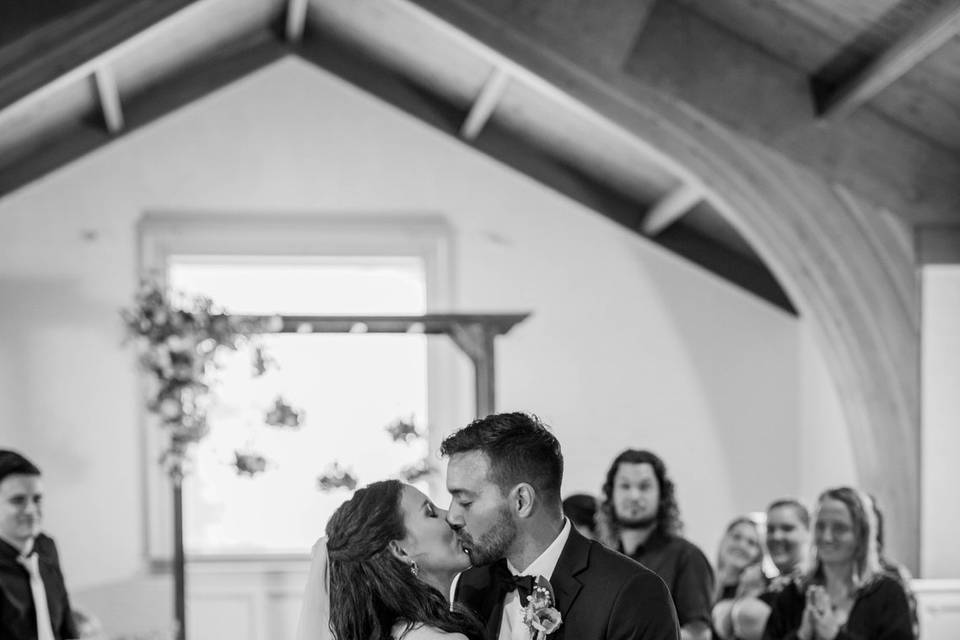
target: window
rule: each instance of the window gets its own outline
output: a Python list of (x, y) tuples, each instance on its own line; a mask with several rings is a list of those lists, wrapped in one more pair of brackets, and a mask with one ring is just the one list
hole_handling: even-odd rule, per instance
[[(422, 335), (295, 334), (265, 335), (261, 341), (277, 365), (260, 378), (251, 377), (250, 353), (243, 350), (223, 358), (216, 394), (216, 407), (210, 414), (211, 433), (193, 450), (194, 467), (184, 484), (184, 532), (186, 551), (191, 558), (302, 555), (322, 533), (331, 512), (350, 494), (347, 490), (319, 491), (318, 478), (335, 460), (352, 471), (361, 484), (396, 475), (405, 467), (417, 465), (437, 449), (438, 434), (406, 444), (392, 440), (385, 427), (398, 418), (411, 419), (421, 429), (448, 410), (436, 392), (439, 377), (434, 368), (444, 369), (446, 358)], [(233, 314), (268, 315), (419, 315), (427, 312), (438, 298), (430, 283), (438, 283), (436, 253), (410, 243), (410, 230), (394, 244), (383, 242), (383, 230), (366, 226), (362, 235), (351, 228), (352, 242), (324, 227), (310, 253), (303, 251), (303, 232), (287, 229), (290, 246), (276, 246), (285, 234), (258, 233), (242, 222), (231, 227), (223, 221), (204, 243), (201, 234), (178, 234), (184, 226), (161, 217), (148, 226), (153, 251), (160, 246), (166, 282), (176, 292), (206, 295)], [(166, 484), (153, 480), (151, 484), (151, 556), (169, 556)], [(300, 429), (265, 427), (263, 416), (280, 392), (291, 405), (305, 412)], [(236, 451), (261, 453), (267, 460), (267, 470), (252, 477), (238, 474), (234, 463)], [(154, 424), (148, 430), (149, 450), (158, 451), (162, 441)], [(435, 493), (437, 477), (419, 482), (426, 493)], [(442, 228), (429, 224), (435, 243), (443, 240)]]

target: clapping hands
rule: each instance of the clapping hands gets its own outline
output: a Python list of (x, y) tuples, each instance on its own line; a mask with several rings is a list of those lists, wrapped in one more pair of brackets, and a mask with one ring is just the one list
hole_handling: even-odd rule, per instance
[(797, 633), (800, 640), (834, 640), (839, 632), (840, 623), (832, 605), (830, 597), (822, 586), (816, 585), (811, 585), (806, 592), (806, 603), (800, 628)]
[(740, 599), (748, 597), (754, 597), (763, 592), (766, 588), (766, 580), (761, 565), (758, 563), (746, 567), (740, 575), (736, 598)]

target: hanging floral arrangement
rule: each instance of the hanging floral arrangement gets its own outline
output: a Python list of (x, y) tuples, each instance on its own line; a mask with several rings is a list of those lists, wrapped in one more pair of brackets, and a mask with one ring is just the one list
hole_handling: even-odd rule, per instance
[(296, 429), (300, 427), (304, 416), (304, 412), (295, 408), (286, 402), (281, 396), (277, 396), (272, 407), (266, 413), (265, 420), (266, 424), (272, 426), (292, 429)]
[(418, 430), (414, 420), (414, 415), (409, 418), (398, 418), (386, 426), (385, 429), (390, 436), (393, 442), (400, 443), (410, 443), (423, 437)]
[(325, 492), (328, 492), (339, 489), (345, 489), (352, 491), (357, 488), (358, 480), (351, 470), (341, 466), (338, 461), (334, 461), (317, 480), (318, 489)]
[[(232, 317), (206, 297), (172, 296), (155, 281), (145, 281), (137, 292), (133, 307), (120, 311), (129, 337), (136, 343), (141, 368), (147, 372), (147, 409), (158, 417), (161, 425), (169, 433), (169, 443), (162, 455), (162, 461), (171, 475), (182, 478), (189, 446), (203, 438), (209, 431), (208, 414), (212, 400), (211, 387), (216, 372), (218, 355), (247, 345), (251, 347), (253, 376), (261, 376), (276, 363), (256, 340), (257, 335), (277, 330), (277, 318), (262, 320)], [(265, 413), (264, 423), (275, 426), (298, 427), (303, 415), (278, 396), (273, 407)], [(257, 452), (237, 452), (233, 463), (239, 474), (253, 475), (266, 469), (266, 459)]]

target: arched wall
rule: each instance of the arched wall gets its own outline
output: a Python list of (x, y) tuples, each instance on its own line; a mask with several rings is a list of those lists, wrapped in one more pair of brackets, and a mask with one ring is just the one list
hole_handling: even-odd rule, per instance
[(741, 139), (718, 125), (651, 94), (644, 101), (618, 110), (617, 120), (658, 148), (706, 186), (715, 205), (742, 232), (789, 293), (805, 322), (809, 322), (836, 384), (854, 447), (861, 487), (875, 494), (895, 526), (886, 545), (915, 571), (919, 561), (919, 289), (909, 237), (887, 211), (870, 211), (856, 198), (765, 149)]
[(910, 234), (890, 213), (867, 206), (858, 197), (715, 122), (681, 102), (637, 82), (616, 66), (582, 56), (570, 38), (538, 42), (538, 34), (522, 33), (492, 12), (460, 2), (415, 1), (507, 60), (561, 90), (606, 121), (632, 135), (677, 176), (703, 184), (711, 201), (745, 236), (791, 296), (805, 322), (809, 322), (838, 391), (855, 453), (860, 485), (877, 497), (892, 523), (886, 546), (914, 572), (919, 567), (919, 343), (919, 288)]

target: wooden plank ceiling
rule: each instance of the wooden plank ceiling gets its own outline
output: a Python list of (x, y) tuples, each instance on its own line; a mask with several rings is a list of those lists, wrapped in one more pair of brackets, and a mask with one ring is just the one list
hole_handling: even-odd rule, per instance
[[(187, 72), (226, 80), (249, 69), (286, 52), (318, 59), (299, 43), (306, 27), (347, 48), (325, 58), (357, 59), (353, 67), (338, 71), (391, 101), (405, 101), (384, 88), (397, 78), (427, 91), (436, 105), (406, 99), (406, 109), (469, 143), (791, 312), (794, 307), (746, 240), (701, 197), (699, 185), (665, 168), (656, 151), (612, 128), (522, 71), (404, 16), (404, 12), (353, 0), (99, 0), (86, 2), (11, 0), (0, 12), (0, 196), (158, 115), (146, 104), (180, 104), (161, 97), (170, 81)], [(499, 16), (564, 55), (609, 72), (608, 81), (638, 100), (649, 87), (684, 102), (824, 177), (903, 217), (908, 223), (943, 222), (960, 213), (960, 42), (949, 35), (878, 91), (846, 106), (848, 113), (826, 119), (815, 108), (847, 88), (887, 51), (932, 37), (912, 32), (937, 15), (949, 19), (960, 6), (959, 0), (477, 0), (471, 9)], [(196, 80), (173, 92), (197, 96)], [(382, 70), (378, 76), (360, 68), (371, 64)], [(217, 70), (206, 74), (196, 71), (206, 65)], [(429, 9), (431, 1), (412, 1)]]
[[(741, 38), (802, 71), (811, 79), (815, 93), (824, 96), (852, 79), (872, 62), (909, 36), (911, 29), (929, 19), (941, 23), (951, 14), (956, 15), (958, 3), (952, 0), (769, 0), (762, 2), (747, 2), (743, 0), (677, 0)], [(953, 26), (951, 37), (928, 56), (918, 61), (869, 101), (870, 106), (899, 125), (923, 136), (926, 142), (960, 152), (960, 41)]]

